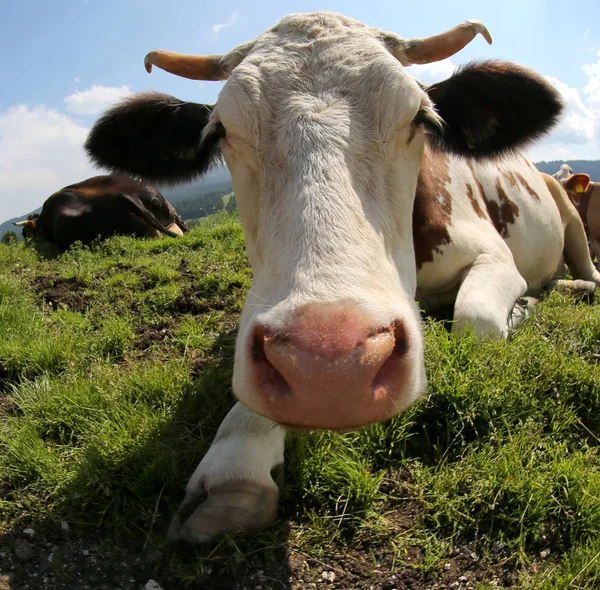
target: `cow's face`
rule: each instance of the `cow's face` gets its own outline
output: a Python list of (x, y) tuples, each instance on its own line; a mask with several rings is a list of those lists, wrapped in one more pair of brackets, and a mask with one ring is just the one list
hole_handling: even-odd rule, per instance
[[(412, 238), (412, 206), (424, 141), (423, 118), (436, 116), (427, 95), (369, 29), (357, 23), (329, 22), (325, 33), (321, 21), (297, 23), (288, 22), (256, 40), (252, 55), (236, 68), (220, 94), (209, 125), (224, 127), (221, 149), (232, 177), (254, 279), (240, 323), (234, 374), (234, 392), (253, 409), (280, 422), (330, 428), (355, 426), (391, 416), (406, 406), (424, 389), (423, 355), (418, 312), (414, 303), (416, 275)], [(318, 49), (283, 50), (290, 44), (323, 35)], [(331, 29), (341, 31), (341, 37), (331, 35)]]
[(37, 221), (39, 217), (39, 214), (33, 214), (28, 216), (26, 220), (19, 222), (13, 222), (14, 226), (22, 227), (22, 235), (24, 239), (31, 239), (37, 236)]
[(590, 176), (586, 174), (575, 174), (572, 168), (566, 164), (562, 164), (558, 172), (553, 175), (562, 185), (572, 203), (578, 208), (580, 207), (582, 199), (590, 183)]
[[(213, 153), (221, 152), (231, 172), (254, 278), (241, 319), (234, 368), (234, 393), (252, 409), (282, 423), (302, 427), (346, 429), (389, 418), (407, 406), (425, 389), (422, 334), (415, 302), (416, 276), (412, 229), (413, 202), (426, 131), (435, 133), (445, 147), (478, 155), (492, 154), (548, 127), (559, 108), (555, 93), (543, 81), (520, 67), (491, 63), (465, 70), (447, 82), (424, 90), (404, 71), (402, 63), (433, 61), (454, 53), (485, 28), (469, 22), (442, 36), (409, 42), (338, 15), (321, 13), (289, 16), (253, 42), (219, 58), (188, 58), (153, 51), (147, 62), (189, 77), (228, 78), (214, 109), (150, 94), (127, 102), (105, 115), (91, 134), (86, 146), (98, 163), (154, 178), (183, 178), (207, 167)], [(148, 126), (156, 126), (162, 112), (172, 120), (166, 129), (181, 129), (180, 135), (152, 140)], [(518, 113), (518, 108), (531, 97), (532, 86), (548, 107), (536, 105), (536, 115)], [(526, 81), (528, 87), (517, 95), (511, 86), (505, 92), (518, 102), (507, 106), (500, 83)], [(157, 152), (149, 159), (138, 156), (131, 142), (148, 151), (153, 143)], [(432, 103), (448, 121), (444, 128)]]

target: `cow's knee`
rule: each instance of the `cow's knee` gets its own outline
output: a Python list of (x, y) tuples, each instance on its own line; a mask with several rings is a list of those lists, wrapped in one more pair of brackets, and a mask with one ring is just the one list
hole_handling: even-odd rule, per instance
[(469, 329), (473, 331), (476, 336), (485, 338), (485, 337), (498, 339), (507, 338), (508, 334), (508, 327), (506, 319), (497, 314), (491, 313), (485, 313), (485, 310), (479, 310), (478, 314), (455, 314), (452, 326), (452, 333), (461, 333)]
[(221, 425), (212, 445), (188, 482), (185, 499), (170, 524), (168, 535), (171, 540), (181, 540), (193, 543), (207, 543), (227, 533), (244, 532), (254, 532), (267, 526), (276, 519), (279, 494), (278, 484), (282, 482), (285, 430), (271, 421), (252, 412), (238, 403), (229, 413)]

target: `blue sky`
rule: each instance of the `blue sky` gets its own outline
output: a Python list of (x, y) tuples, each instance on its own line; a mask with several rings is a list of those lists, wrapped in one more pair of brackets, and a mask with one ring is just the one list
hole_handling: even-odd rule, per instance
[(96, 117), (111, 103), (130, 92), (153, 89), (198, 102), (215, 102), (222, 84), (184, 80), (156, 69), (148, 76), (143, 67), (143, 57), (150, 49), (161, 48), (190, 53), (224, 53), (259, 34), (287, 13), (330, 9), (409, 38), (439, 33), (470, 17), (484, 21), (495, 41), (490, 47), (479, 37), (451, 60), (410, 69), (425, 84), (449, 76), (455, 66), (474, 59), (497, 58), (515, 61), (539, 71), (558, 87), (567, 102), (567, 113), (557, 131), (530, 150), (532, 159), (600, 158), (600, 0), (519, 0), (488, 0), (370, 1), (316, 1), (256, 0), (249, 2), (207, 2), (196, 0), (44, 0), (6, 1), (0, 25), (0, 221), (31, 211), (57, 189), (97, 173), (86, 161), (81, 145)]

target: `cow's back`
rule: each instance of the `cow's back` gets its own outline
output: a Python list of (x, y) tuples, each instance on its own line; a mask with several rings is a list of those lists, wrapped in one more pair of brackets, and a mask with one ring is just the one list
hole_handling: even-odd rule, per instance
[(530, 289), (537, 289), (552, 277), (560, 260), (563, 247), (563, 230), (559, 211), (539, 172), (528, 160), (519, 154), (509, 156), (495, 162), (483, 163), (465, 158), (458, 158), (432, 148), (426, 147), (417, 187), (413, 225), (418, 274), (417, 278), (419, 299), (447, 294), (448, 303), (458, 288), (465, 270), (478, 260), (495, 257), (498, 265), (514, 263)]

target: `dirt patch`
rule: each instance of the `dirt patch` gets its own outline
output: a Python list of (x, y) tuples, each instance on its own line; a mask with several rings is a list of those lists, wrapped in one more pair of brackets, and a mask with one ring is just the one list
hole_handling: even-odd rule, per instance
[(34, 282), (33, 285), (36, 292), (41, 295), (45, 303), (54, 310), (62, 307), (73, 311), (84, 312), (91, 297), (85, 295), (86, 285), (80, 280), (76, 278), (64, 278), (51, 275), (37, 278)]
[(172, 328), (168, 323), (163, 323), (155, 326), (145, 325), (140, 326), (136, 329), (136, 333), (134, 345), (134, 348), (141, 351), (147, 350), (155, 344), (163, 341), (172, 334)]
[(0, 380), (0, 416), (22, 416), (23, 413), (19, 406), (12, 399), (2, 392), (2, 383)]
[(182, 289), (181, 293), (172, 304), (172, 309), (175, 313), (182, 314), (187, 314), (198, 315), (208, 313), (212, 311), (220, 311), (228, 308), (231, 304), (224, 300), (216, 299), (207, 300), (198, 297), (196, 293), (189, 287), (185, 285)]
[[(9, 589), (64, 590), (142, 590), (149, 580), (156, 580), (163, 590), (307, 590), (316, 588), (370, 590), (474, 590), (480, 583), (502, 588), (514, 588), (518, 582), (514, 562), (508, 558), (500, 546), (484, 553), (476, 543), (455, 547), (433, 567), (424, 568), (425, 556), (421, 549), (410, 546), (401, 552), (394, 548), (394, 540), (401, 538), (397, 530), (388, 538), (351, 540), (347, 545), (328, 546), (322, 555), (310, 555), (280, 542), (257, 550), (250, 537), (236, 539), (240, 552), (224, 547), (215, 554), (209, 550), (198, 550), (186, 545), (153, 547), (142, 535), (135, 542), (117, 541), (109, 534), (93, 534), (65, 522), (45, 522), (29, 526), (23, 523), (0, 538), (0, 578)], [(408, 506), (398, 516), (403, 526), (415, 521), (414, 507)], [(281, 523), (282, 532), (297, 528), (294, 523)]]

